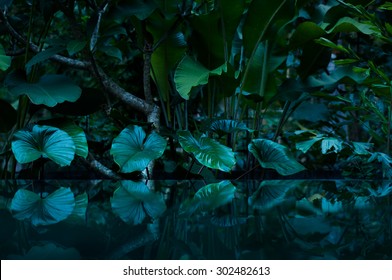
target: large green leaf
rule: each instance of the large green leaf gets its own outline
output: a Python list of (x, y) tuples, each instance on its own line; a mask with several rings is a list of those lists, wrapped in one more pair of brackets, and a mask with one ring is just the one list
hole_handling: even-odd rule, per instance
[(51, 107), (63, 102), (66, 101), (74, 102), (80, 97), (81, 93), (81, 89), (76, 85), (68, 78), (62, 75), (43, 75), (37, 83), (22, 83), (10, 89), (11, 92), (17, 96), (25, 94), (28, 96), (32, 103), (39, 105), (43, 104), (44, 105)]
[(252, 130), (247, 127), (245, 123), (234, 120), (227, 120), (221, 119), (223, 120), (216, 120), (211, 122), (208, 127), (208, 131), (212, 131), (216, 133), (220, 136), (222, 136), (225, 134), (227, 134), (241, 131), (245, 131), (252, 132)]
[(180, 212), (181, 214), (190, 215), (197, 211), (207, 212), (215, 209), (232, 201), (234, 197), (234, 195), (236, 188), (230, 181), (226, 180), (219, 183), (213, 183), (205, 186), (198, 190), (192, 199), (186, 201), (181, 205)]
[(10, 208), (14, 217), (19, 220), (30, 220), (33, 225), (48, 225), (57, 223), (65, 219), (73, 212), (75, 205), (75, 199), (72, 191), (68, 188), (61, 187), (44, 198), (37, 194), (28, 190), (22, 189), (18, 190), (12, 200)]
[[(55, 46), (46, 49), (40, 52), (31, 58), (26, 64), (26, 69), (31, 69), (31, 67), (38, 63), (40, 63), (49, 59), (60, 52), (66, 49), (64, 46)], [(26, 71), (29, 72), (29, 70)]]
[(11, 57), (7, 56), (5, 53), (5, 51), (2, 45), (0, 43), (0, 70), (4, 71), (8, 69), (11, 63)]
[(182, 97), (188, 101), (192, 87), (203, 85), (207, 84), (209, 79), (210, 75), (220, 75), (227, 70), (227, 65), (225, 64), (213, 70), (208, 70), (202, 65), (198, 62), (186, 55), (180, 62), (175, 72), (174, 81), (176, 85), (176, 88), (180, 95)]
[(127, 172), (141, 171), (145, 169), (151, 161), (161, 157), (166, 148), (167, 142), (164, 138), (154, 132), (147, 136), (144, 130), (138, 126), (131, 125), (124, 129), (113, 141), (110, 153), (113, 155), (115, 161), (120, 167), (122, 172)]
[[(187, 44), (183, 33), (179, 30), (173, 30), (165, 40), (161, 42), (157, 49), (152, 53), (151, 60), (151, 65), (153, 73), (153, 77), (162, 97), (165, 101), (169, 98), (170, 84), (169, 74), (174, 70), (176, 65), (184, 55)], [(175, 22), (175, 17), (171, 20), (164, 20), (162, 15), (159, 13), (154, 13), (155, 16), (150, 18), (148, 29), (154, 37), (154, 42), (158, 42), (167, 36), (167, 31), (172, 27)]]
[(260, 192), (256, 192), (253, 196), (248, 199), (253, 208), (260, 210), (267, 210), (273, 208), (287, 200), (286, 194), (292, 189), (298, 187), (300, 182), (292, 180), (274, 180), (270, 181), (262, 181), (259, 186)]
[(280, 174), (285, 176), (294, 174), (301, 171), (306, 169), (299, 163), (296, 160), (290, 152), (287, 147), (267, 139), (254, 139), (248, 146), (249, 151), (257, 158), (261, 166), (265, 168), (271, 168), (276, 170)]
[(78, 126), (70, 120), (66, 119), (53, 119), (51, 120), (42, 122), (42, 124), (59, 128), (61, 130), (66, 132), (72, 139), (74, 143), (75, 147), (75, 153), (80, 156), (84, 158), (86, 158), (88, 154), (88, 145), (87, 141), (86, 136), (82, 128)]
[(36, 160), (42, 157), (44, 158), (48, 158), (55, 162), (61, 166), (70, 165), (75, 155), (75, 144), (71, 137), (65, 132), (57, 128), (46, 126), (34, 125), (31, 130), (27, 129), (16, 132), (12, 144), (12, 150), (18, 163), (28, 163)]
[(147, 216), (148, 216), (154, 219), (158, 218), (166, 209), (166, 205), (161, 194), (150, 191), (148, 187), (142, 182), (122, 181), (120, 187), (116, 189), (111, 200), (111, 205), (114, 213), (116, 213), (124, 222), (134, 224), (139, 224), (143, 222)]
[(189, 131), (179, 131), (177, 133), (180, 145), (187, 153), (192, 153), (195, 157), (201, 164), (210, 168), (217, 169), (226, 172), (230, 172), (235, 163), (235, 159), (233, 151), (229, 148), (221, 144), (215, 140), (203, 135), (198, 140), (193, 137)]
[(17, 119), (17, 115), (16, 111), (9, 103), (5, 101), (0, 99), (0, 133), (3, 132), (8, 132), (15, 124)]

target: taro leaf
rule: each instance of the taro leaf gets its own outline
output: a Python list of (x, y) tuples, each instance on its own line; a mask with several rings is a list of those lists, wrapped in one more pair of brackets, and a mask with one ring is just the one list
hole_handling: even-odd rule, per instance
[(165, 203), (161, 194), (150, 191), (148, 187), (143, 182), (123, 181), (120, 187), (115, 190), (111, 201), (111, 205), (114, 213), (116, 213), (124, 222), (132, 224), (141, 224), (147, 216), (148, 216), (154, 219), (158, 218), (166, 209)]
[(294, 174), (301, 171), (306, 169), (299, 163), (298, 163), (288, 149), (288, 148), (282, 145), (266, 139), (254, 139), (248, 146), (249, 151), (256, 157), (262, 167), (275, 169), (278, 173), (285, 176)]
[(8, 69), (11, 63), (11, 57), (7, 56), (5, 53), (5, 51), (2, 45), (0, 43), (0, 70), (4, 71)]
[(216, 133), (220, 136), (222, 136), (225, 134), (227, 134), (242, 131), (246, 131), (250, 132), (254, 131), (248, 128), (247, 128), (246, 124), (243, 123), (235, 120), (215, 120), (209, 125), (208, 130)]
[(113, 141), (110, 153), (113, 155), (115, 161), (120, 167), (122, 172), (129, 173), (127, 172), (141, 171), (145, 169), (151, 161), (161, 157), (166, 147), (167, 141), (162, 137), (154, 132), (147, 136), (144, 130), (139, 126), (130, 125), (121, 132)]
[(17, 115), (16, 111), (9, 103), (5, 101), (0, 99), (0, 133), (4, 132), (8, 132), (15, 124), (17, 119)]
[(18, 96), (25, 94), (30, 98), (31, 102), (37, 105), (41, 105), (42, 104), (51, 107), (63, 102), (66, 101), (74, 102), (80, 97), (81, 93), (81, 89), (76, 85), (68, 78), (62, 75), (43, 75), (37, 83), (29, 83), (25, 82), (18, 85), (10, 89), (10, 92)]
[(317, 142), (322, 140), (324, 138), (321, 136), (317, 136), (313, 138), (312, 139), (297, 143), (296, 144), (296, 148), (304, 153), (305, 153)]
[(321, 148), (322, 154), (325, 154), (333, 152), (335, 153), (339, 153), (342, 149), (342, 145), (343, 141), (339, 139), (332, 137), (326, 137), (328, 138), (324, 138), (321, 143)]
[(183, 203), (180, 208), (180, 213), (184, 215), (190, 215), (197, 211), (207, 212), (215, 209), (232, 201), (234, 197), (234, 195), (236, 188), (230, 181), (226, 180), (219, 183), (214, 183), (207, 185), (203, 187), (197, 191), (193, 198)]
[(179, 131), (177, 133), (180, 145), (187, 153), (192, 153), (199, 162), (203, 165), (210, 168), (217, 169), (226, 172), (230, 172), (235, 163), (235, 159), (233, 151), (229, 148), (221, 144), (215, 140), (203, 135), (198, 140), (193, 137), (189, 131)]
[(286, 200), (286, 195), (288, 191), (298, 186), (298, 181), (278, 180), (274, 180), (272, 181), (264, 181), (260, 183), (259, 187), (261, 191), (254, 196), (249, 198), (250, 203), (255, 209), (262, 210), (268, 210), (275, 207), (275, 206), (279, 205)]
[(54, 119), (47, 121), (43, 122), (43, 124), (51, 126), (56, 127), (67, 133), (72, 139), (74, 143), (75, 147), (75, 153), (80, 156), (84, 158), (86, 158), (88, 154), (88, 145), (87, 141), (86, 136), (82, 128), (76, 125), (71, 121), (66, 119)]
[(70, 218), (74, 218), (83, 219), (83, 221), (86, 217), (86, 213), (88, 204), (88, 196), (86, 192), (75, 197), (75, 206), (72, 213), (71, 212)]
[(42, 157), (50, 159), (61, 166), (70, 165), (75, 155), (75, 144), (71, 137), (65, 132), (59, 129), (53, 127), (47, 126), (34, 125), (31, 130), (21, 130), (15, 133), (12, 143), (12, 150), (18, 163), (28, 163), (36, 160)]
[(61, 187), (44, 198), (42, 198), (37, 194), (28, 190), (22, 189), (18, 190), (12, 200), (10, 208), (14, 217), (19, 220), (30, 220), (34, 226), (55, 224), (65, 219), (73, 212), (75, 205), (75, 199), (72, 191), (68, 188)]
[(213, 70), (209, 70), (199, 63), (188, 56), (185, 56), (180, 62), (175, 71), (174, 80), (176, 88), (179, 93), (181, 97), (187, 100), (190, 98), (190, 94), (192, 87), (208, 84), (208, 79), (210, 75), (221, 75), (222, 73), (227, 71), (227, 65), (225, 64)]

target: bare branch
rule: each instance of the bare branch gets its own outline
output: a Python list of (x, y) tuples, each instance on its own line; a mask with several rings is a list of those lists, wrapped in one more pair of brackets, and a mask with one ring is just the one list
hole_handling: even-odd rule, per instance
[(112, 179), (118, 180), (122, 178), (121, 177), (113, 171), (105, 166), (94, 158), (94, 156), (90, 153), (89, 152), (87, 159), (88, 160), (83, 160), (86, 165), (92, 169), (105, 177)]

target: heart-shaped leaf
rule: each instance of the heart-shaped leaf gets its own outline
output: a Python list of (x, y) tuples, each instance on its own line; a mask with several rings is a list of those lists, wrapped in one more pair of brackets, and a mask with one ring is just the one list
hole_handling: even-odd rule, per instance
[(145, 169), (151, 161), (161, 157), (166, 148), (167, 142), (165, 139), (154, 132), (147, 136), (144, 130), (140, 127), (131, 125), (124, 129), (113, 141), (110, 153), (113, 155), (115, 162), (121, 167), (121, 171), (128, 173), (128, 172), (141, 171)]
[(4, 71), (8, 69), (11, 63), (11, 57), (7, 56), (5, 53), (5, 51), (2, 45), (0, 43), (0, 70)]
[(235, 164), (235, 159), (233, 151), (229, 148), (221, 144), (215, 140), (203, 135), (198, 140), (193, 137), (189, 131), (179, 131), (177, 133), (179, 142), (182, 148), (188, 153), (192, 153), (195, 157), (201, 164), (214, 169), (218, 169), (225, 172), (229, 172)]
[(75, 205), (75, 199), (72, 191), (68, 188), (61, 187), (57, 190), (46, 197), (42, 198), (37, 194), (28, 190), (22, 189), (18, 190), (12, 200), (10, 208), (15, 218), (19, 220), (30, 220), (33, 225), (48, 225), (57, 223), (65, 219), (73, 212)]
[(296, 160), (290, 152), (287, 147), (269, 140), (265, 139), (254, 139), (248, 146), (249, 151), (257, 158), (261, 166), (265, 168), (271, 168), (276, 170), (280, 174), (285, 176), (294, 174), (301, 171), (306, 169), (299, 163)]
[(180, 212), (181, 214), (190, 215), (195, 212), (198, 211), (206, 212), (215, 209), (232, 201), (236, 188), (230, 181), (226, 180), (224, 181), (210, 184), (203, 187), (197, 191), (193, 198), (183, 203), (181, 206)]
[(177, 90), (182, 98), (188, 100), (190, 96), (191, 89), (196, 86), (203, 85), (207, 84), (210, 75), (221, 75), (222, 73), (227, 71), (227, 65), (225, 64), (213, 70), (209, 70), (199, 63), (188, 56), (185, 56), (180, 62), (175, 72), (174, 80)]
[(242, 131), (247, 131), (252, 132), (252, 130), (248, 128), (245, 124), (246, 123), (239, 122), (235, 120), (215, 120), (209, 125), (208, 130), (216, 133), (220, 136), (222, 136), (225, 134), (227, 134)]
[(163, 214), (166, 209), (166, 205), (161, 194), (150, 191), (149, 189), (143, 182), (123, 181), (120, 187), (116, 189), (111, 200), (111, 205), (114, 213), (116, 213), (124, 222), (134, 224), (140, 224), (148, 216), (154, 219)]
[(256, 192), (253, 196), (249, 198), (250, 203), (255, 209), (262, 210), (267, 210), (273, 208), (286, 200), (286, 195), (288, 191), (299, 186), (299, 182), (292, 180), (273, 180), (271, 181), (265, 181), (261, 182), (259, 186), (260, 192)]
[(70, 120), (66, 119), (62, 119), (61, 118), (57, 119), (52, 119), (48, 121), (40, 122), (40, 124), (42, 124), (55, 127), (60, 129), (68, 134), (72, 139), (75, 145), (75, 153), (80, 156), (84, 158), (86, 158), (88, 154), (88, 145), (87, 141), (86, 136), (82, 128), (78, 126)]
[(27, 129), (16, 132), (11, 147), (16, 159), (20, 163), (28, 163), (36, 160), (42, 157), (51, 159), (53, 161), (62, 166), (70, 165), (75, 155), (75, 146), (71, 137), (65, 132), (59, 129), (53, 127), (47, 126), (34, 125), (31, 130)]
[(43, 75), (37, 83), (26, 83), (28, 82), (21, 83), (10, 89), (11, 92), (17, 96), (25, 94), (28, 96), (32, 103), (39, 105), (43, 104), (44, 105), (51, 107), (63, 102), (66, 101), (74, 102), (80, 97), (81, 93), (81, 89), (76, 85), (70, 79), (65, 76), (61, 75)]

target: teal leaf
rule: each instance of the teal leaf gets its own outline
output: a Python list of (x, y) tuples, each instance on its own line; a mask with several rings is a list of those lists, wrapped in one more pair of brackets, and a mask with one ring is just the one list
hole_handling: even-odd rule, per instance
[(164, 138), (154, 132), (147, 136), (144, 130), (138, 126), (131, 125), (124, 129), (113, 141), (110, 153), (113, 155), (115, 161), (120, 167), (122, 172), (129, 173), (127, 172), (141, 171), (145, 169), (151, 161), (161, 157), (165, 150), (167, 142)]
[(192, 199), (186, 201), (181, 205), (180, 210), (181, 215), (190, 215), (198, 211), (205, 212), (211, 211), (221, 206), (231, 202), (233, 200), (236, 189), (234, 185), (230, 181), (226, 180), (221, 182), (209, 184), (205, 186), (198, 190)]
[(50, 47), (38, 53), (29, 60), (26, 64), (26, 69), (30, 69), (33, 66), (38, 63), (43, 62), (49, 59), (60, 52), (66, 49), (65, 48), (64, 46), (53, 46), (55, 47)]
[(278, 180), (273, 180), (271, 181), (262, 181), (259, 186), (260, 192), (256, 192), (253, 196), (249, 198), (250, 203), (254, 209), (263, 210), (268, 210), (282, 203), (287, 200), (286, 195), (288, 191), (299, 186), (298, 181)]
[(215, 120), (211, 122), (211, 123), (208, 127), (208, 131), (211, 131), (216, 133), (220, 136), (227, 134), (242, 131), (246, 131), (250, 132), (254, 131), (248, 128), (247, 128), (246, 124), (235, 120)]
[(111, 46), (101, 46), (97, 49), (100, 51), (104, 53), (109, 56), (116, 58), (121, 62), (123, 58), (121, 50), (119, 48)]
[(166, 205), (161, 194), (159, 193), (153, 192), (142, 182), (122, 181), (120, 187), (115, 190), (111, 201), (111, 205), (114, 213), (116, 213), (124, 222), (132, 224), (140, 224), (148, 217), (155, 219), (162, 215), (166, 209)]
[(185, 56), (180, 62), (177, 67), (175, 71), (174, 80), (177, 90), (182, 98), (188, 100), (190, 96), (191, 89), (196, 86), (203, 85), (207, 84), (209, 79), (210, 75), (221, 75), (222, 73), (227, 71), (227, 65), (225, 64), (213, 70), (209, 70), (199, 63), (188, 56)]
[(17, 96), (25, 94), (28, 96), (32, 103), (39, 105), (43, 104), (44, 105), (51, 107), (63, 102), (66, 101), (74, 102), (80, 97), (81, 93), (81, 89), (76, 85), (68, 78), (62, 75), (43, 75), (37, 83), (22, 83), (10, 89), (10, 92)]
[(44, 198), (42, 198), (37, 194), (28, 190), (22, 189), (18, 190), (12, 200), (10, 208), (14, 217), (19, 220), (29, 220), (34, 226), (54, 224), (66, 219), (73, 211), (75, 206), (75, 199), (72, 191), (68, 188), (61, 187)]
[(31, 130), (26, 129), (16, 132), (13, 139), (11, 147), (17, 161), (22, 164), (34, 161), (42, 157), (50, 159), (61, 166), (70, 165), (74, 157), (75, 151), (75, 146), (71, 137), (65, 132), (57, 128), (46, 126), (34, 125)]
[(305, 153), (317, 142), (322, 140), (322, 137), (318, 136), (313, 138), (312, 139), (301, 142), (296, 143), (296, 149), (302, 151), (304, 153)]
[(266, 139), (254, 139), (248, 146), (249, 151), (256, 157), (262, 167), (267, 168), (271, 168), (275, 170), (280, 174), (285, 176), (294, 174), (299, 172), (305, 170), (305, 167), (298, 163), (288, 149), (288, 148), (282, 145)]
[(373, 145), (372, 143), (360, 142), (352, 142), (353, 147), (354, 149), (354, 153), (360, 155), (366, 155), (370, 154), (370, 150), (372, 149)]
[(189, 131), (179, 131), (177, 133), (180, 145), (187, 153), (192, 153), (199, 162), (203, 165), (210, 168), (217, 169), (225, 172), (229, 172), (235, 164), (235, 159), (233, 151), (229, 148), (221, 144), (215, 140), (203, 135), (198, 140), (193, 137)]
[(321, 143), (321, 148), (322, 154), (325, 154), (333, 152), (335, 153), (339, 153), (342, 149), (342, 147), (343, 141), (339, 139), (332, 137), (327, 137), (323, 139)]
[(0, 70), (4, 71), (8, 69), (11, 64), (11, 57), (7, 56), (5, 53), (5, 51), (2, 45), (0, 43)]
[(17, 113), (15, 109), (7, 102), (3, 100), (0, 99), (0, 133), (4, 132), (8, 132), (16, 123), (17, 119)]
[(87, 45), (87, 41), (83, 40), (71, 40), (67, 45), (67, 50), (70, 56), (71, 56), (79, 52)]
[(71, 137), (75, 145), (75, 151), (76, 155), (86, 158), (88, 154), (88, 145), (87, 141), (86, 136), (82, 128), (78, 126), (70, 120), (64, 119), (53, 119), (48, 121), (44, 121), (43, 124), (46, 125), (56, 127), (65, 132)]

